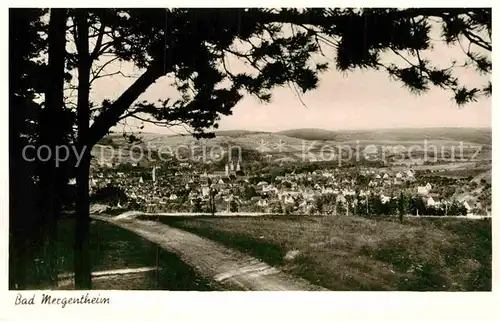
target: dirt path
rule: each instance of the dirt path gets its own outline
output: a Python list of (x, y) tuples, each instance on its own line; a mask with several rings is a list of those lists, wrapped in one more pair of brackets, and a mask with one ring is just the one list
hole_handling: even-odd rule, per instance
[(115, 219), (111, 217), (92, 215), (94, 219), (102, 220), (134, 232), (144, 238), (155, 243), (166, 250), (179, 256), (182, 261), (196, 269), (201, 275), (211, 278), (218, 282), (224, 289), (231, 290), (276, 291), (327, 291), (327, 289), (314, 285), (302, 279), (291, 276), (257, 259), (235, 250), (230, 249), (218, 243), (191, 233), (156, 222), (125, 219)]

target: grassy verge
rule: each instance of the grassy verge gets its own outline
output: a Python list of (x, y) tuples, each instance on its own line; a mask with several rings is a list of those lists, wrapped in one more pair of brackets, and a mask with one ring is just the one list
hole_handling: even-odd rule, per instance
[[(185, 290), (208, 291), (215, 288), (211, 281), (206, 280), (185, 264), (174, 254), (167, 252), (148, 241), (133, 233), (112, 225), (98, 221), (91, 221), (91, 263), (93, 272), (129, 268), (152, 267), (158, 266), (158, 272), (154, 271), (112, 276), (104, 278), (94, 278), (93, 289), (142, 290)], [(71, 218), (65, 218), (60, 221), (58, 228), (57, 252), (58, 256), (58, 270), (60, 274), (73, 272), (74, 255), (73, 249), (74, 239), (74, 229), (75, 221)], [(37, 289), (44, 286), (36, 285), (36, 277), (32, 282), (32, 289)], [(36, 268), (32, 275), (43, 274), (43, 272), (36, 272)]]
[(491, 291), (492, 236), (490, 220), (476, 220), (432, 218), (411, 218), (401, 224), (391, 219), (371, 219), (355, 217), (270, 216), (266, 217), (199, 217), (193, 218), (159, 217), (162, 222), (211, 239), (259, 258), (286, 271), (332, 290), (354, 290), (358, 291), (375, 290), (426, 291)]

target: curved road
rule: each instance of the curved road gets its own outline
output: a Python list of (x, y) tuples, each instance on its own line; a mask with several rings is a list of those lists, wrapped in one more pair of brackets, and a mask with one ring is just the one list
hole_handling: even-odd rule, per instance
[(195, 269), (202, 275), (215, 280), (226, 290), (271, 291), (328, 291), (327, 289), (311, 284), (307, 281), (287, 274), (255, 258), (238, 251), (226, 247), (218, 243), (191, 233), (161, 223), (150, 221), (142, 221), (134, 219), (119, 219), (98, 215), (91, 215), (93, 219), (101, 220), (131, 231), (169, 251), (179, 256), (181, 260)]

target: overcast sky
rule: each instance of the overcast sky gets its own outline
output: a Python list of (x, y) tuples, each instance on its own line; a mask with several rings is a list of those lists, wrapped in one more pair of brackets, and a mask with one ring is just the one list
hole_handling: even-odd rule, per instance
[[(274, 131), (297, 128), (319, 128), (331, 130), (407, 127), (491, 127), (491, 99), (484, 99), (459, 108), (451, 101), (452, 93), (436, 88), (421, 96), (414, 96), (398, 82), (390, 80), (386, 73), (374, 71), (356, 71), (347, 75), (342, 75), (333, 68), (321, 76), (319, 88), (301, 96), (306, 108), (293, 91), (288, 87), (277, 89), (270, 104), (262, 104), (252, 97), (246, 97), (233, 109), (233, 115), (222, 117), (220, 124), (220, 130), (236, 129)], [(99, 101), (105, 98), (114, 99), (135, 80), (116, 76), (101, 79), (96, 82), (92, 94), (93, 99)], [(458, 58), (463, 59), (464, 55), (459, 47), (448, 48), (445, 44), (437, 42), (433, 51), (425, 56), (443, 66), (450, 66), (451, 61)], [(154, 101), (176, 96), (175, 92), (169, 85), (168, 78), (162, 78), (145, 92), (140, 98)], [(486, 83), (487, 78), (480, 76), (473, 70), (460, 68), (456, 73), (462, 83), (469, 84), (482, 85)], [(179, 128), (168, 129), (146, 124), (144, 132), (171, 133), (185, 132)], [(112, 67), (132, 74), (133, 67), (123, 64)], [(237, 70), (244, 64), (235, 60), (230, 62), (231, 69)]]

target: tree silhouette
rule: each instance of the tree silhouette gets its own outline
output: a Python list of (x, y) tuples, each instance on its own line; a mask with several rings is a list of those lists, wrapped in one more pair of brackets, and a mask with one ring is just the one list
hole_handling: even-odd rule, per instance
[(38, 76), (44, 67), (43, 63), (33, 60), (44, 45), (44, 40), (36, 33), (43, 28), (39, 18), (45, 13), (40, 9), (10, 9), (9, 14), (9, 63), (9, 85), (10, 89), (9, 100), (9, 196), (9, 289), (26, 289), (28, 264), (33, 255), (35, 245), (39, 244), (41, 235), (38, 228), (43, 225), (43, 217), (38, 215), (36, 209), (40, 207), (39, 187), (33, 179), (37, 172), (37, 164), (26, 161), (22, 154), (23, 146), (37, 142), (38, 125), (37, 121), (41, 106), (35, 100), (37, 93), (43, 92)]
[(194, 199), (193, 200), (193, 205), (192, 212), (194, 213), (198, 213), (202, 212), (202, 207), (200, 198), (196, 198)]
[[(128, 117), (133, 117), (160, 125), (187, 124), (197, 136), (204, 135), (207, 128), (216, 127), (219, 116), (228, 114), (245, 92), (255, 95), (263, 101), (269, 101), (274, 87), (288, 85), (304, 93), (318, 86), (318, 74), (329, 67), (326, 63), (312, 64), (311, 56), (325, 53), (330, 45), (336, 50), (336, 68), (343, 72), (359, 68), (382, 69), (416, 93), (424, 92), (434, 85), (452, 90), (457, 103), (462, 104), (476, 99), (481, 93), (488, 95), (491, 91), (491, 82), (482, 91), (478, 88), (468, 89), (459, 84), (458, 79), (452, 75), (454, 65), (442, 70), (423, 58), (421, 51), (430, 50), (432, 43), (429, 35), (431, 19), (438, 19), (442, 27), (444, 40), (451, 44), (467, 40), (472, 44), (465, 54), (467, 64), (474, 64), (480, 73), (491, 72), (491, 62), (487, 56), (471, 51), (475, 48), (491, 52), (491, 9), (457, 9), (309, 9), (301, 11), (294, 9), (271, 10), (267, 9), (113, 9), (89, 10), (89, 22), (96, 44), (90, 55), (95, 65), (101, 64), (102, 55), (134, 63), (145, 72), (115, 101), (104, 101), (90, 129), (88, 145), (92, 145), (108, 132), (111, 126)], [(167, 99), (159, 103), (135, 101), (153, 83), (165, 75), (172, 75), (177, 89), (183, 96), (175, 101)], [(253, 68), (252, 72), (235, 73), (226, 65), (229, 57), (241, 59)], [(402, 64), (385, 64), (381, 57), (383, 52), (390, 52), (401, 58)], [(283, 31), (287, 25), (294, 31), (287, 37)], [(97, 69), (92, 80), (102, 77)]]
[(409, 199), (403, 191), (402, 190), (398, 198), (397, 202), (399, 217), (400, 222), (402, 223), (403, 221), (404, 215), (408, 214), (408, 213), (410, 210)]
[(233, 199), (230, 202), (230, 206), (229, 208), (230, 212), (238, 212), (239, 208), (239, 205), (237, 201)]

